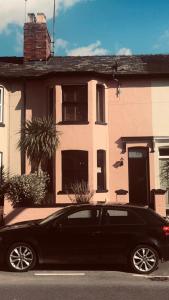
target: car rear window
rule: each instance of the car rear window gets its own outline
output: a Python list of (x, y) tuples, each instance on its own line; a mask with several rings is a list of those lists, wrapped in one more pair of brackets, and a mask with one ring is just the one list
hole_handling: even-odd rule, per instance
[(134, 212), (133, 212), (130, 210), (124, 209), (126, 210), (113, 208), (107, 208), (105, 212), (103, 218), (103, 224), (107, 225), (124, 224), (144, 224), (144, 223), (143, 219)]

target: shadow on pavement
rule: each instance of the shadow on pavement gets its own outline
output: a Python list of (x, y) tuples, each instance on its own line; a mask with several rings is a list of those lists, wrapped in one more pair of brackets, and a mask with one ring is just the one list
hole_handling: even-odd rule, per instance
[(130, 271), (129, 267), (128, 267), (124, 265), (91, 265), (84, 264), (76, 265), (72, 264), (66, 265), (60, 265), (56, 264), (58, 265), (42, 265), (37, 268), (36, 266), (36, 270), (41, 270), (41, 271), (45, 270), (50, 271), (60, 271), (64, 270), (69, 271), (117, 271), (122, 272), (129, 273)]
[[(55, 264), (50, 265), (48, 264), (49, 265), (44, 265), (36, 266), (34, 270), (33, 268), (33, 271), (116, 271), (128, 273), (131, 272), (129, 268), (127, 266), (123, 265), (92, 265), (82, 264), (78, 265), (72, 264), (67, 264), (63, 265)], [(7, 268), (7, 267), (1, 265), (0, 267), (0, 271), (6, 272), (10, 272), (9, 271)], [(14, 273), (16, 272), (12, 272), (10, 273)]]

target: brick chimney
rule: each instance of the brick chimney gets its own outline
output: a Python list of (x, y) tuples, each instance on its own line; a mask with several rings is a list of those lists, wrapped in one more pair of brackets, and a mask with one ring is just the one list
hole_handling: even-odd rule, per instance
[(42, 13), (38, 13), (36, 17), (35, 14), (31, 13), (32, 14), (28, 14), (28, 20), (24, 25), (24, 60), (27, 61), (44, 61), (48, 59), (51, 55), (51, 40), (47, 27), (46, 20), (46, 16)]

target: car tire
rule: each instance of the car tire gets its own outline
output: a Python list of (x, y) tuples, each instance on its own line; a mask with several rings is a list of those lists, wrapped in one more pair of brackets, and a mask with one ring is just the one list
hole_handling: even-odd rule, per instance
[(130, 258), (130, 265), (135, 273), (144, 274), (148, 274), (152, 272), (158, 268), (159, 258), (159, 256), (156, 250), (152, 247), (148, 245), (138, 245), (132, 252)]
[(26, 243), (19, 242), (14, 244), (8, 250), (6, 259), (9, 270), (17, 272), (25, 272), (29, 270), (34, 268), (36, 264), (37, 260), (37, 258), (35, 250), (30, 245)]

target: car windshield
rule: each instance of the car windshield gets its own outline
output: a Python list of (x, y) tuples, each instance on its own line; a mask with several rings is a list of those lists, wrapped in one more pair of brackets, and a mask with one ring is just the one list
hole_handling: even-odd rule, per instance
[(70, 206), (62, 209), (60, 209), (54, 213), (50, 215), (44, 219), (40, 221), (39, 225), (43, 225), (53, 220), (61, 215), (66, 212), (70, 210)]

